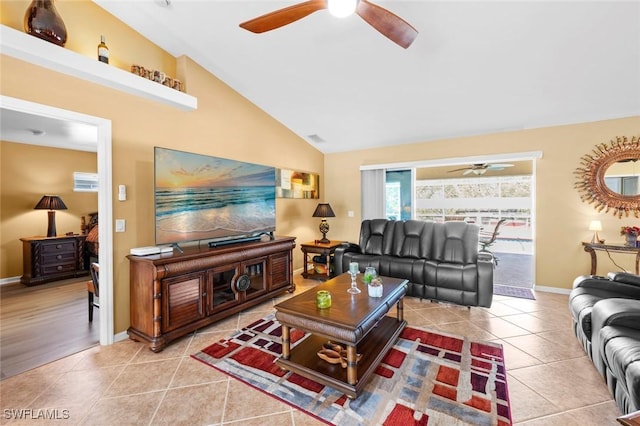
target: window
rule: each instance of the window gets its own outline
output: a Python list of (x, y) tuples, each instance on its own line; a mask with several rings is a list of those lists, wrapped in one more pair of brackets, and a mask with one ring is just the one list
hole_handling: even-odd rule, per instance
[(74, 192), (98, 192), (98, 173), (73, 172), (74, 182)]

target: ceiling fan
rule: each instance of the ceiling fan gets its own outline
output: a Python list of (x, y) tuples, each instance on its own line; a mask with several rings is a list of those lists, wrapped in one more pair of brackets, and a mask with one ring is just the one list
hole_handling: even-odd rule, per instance
[(261, 33), (282, 27), (305, 17), (317, 11), (328, 8), (331, 14), (338, 17), (344, 17), (356, 13), (370, 25), (386, 37), (405, 49), (409, 47), (418, 34), (417, 30), (401, 18), (389, 11), (366, 0), (310, 0), (274, 11), (242, 23), (240, 27), (255, 33)]
[(484, 175), (488, 170), (494, 171), (498, 171), (503, 170), (506, 168), (513, 167), (513, 164), (501, 163), (481, 163), (477, 164), (473, 164), (467, 167), (450, 170), (449, 173), (464, 171), (463, 175), (473, 174), (478, 175)]

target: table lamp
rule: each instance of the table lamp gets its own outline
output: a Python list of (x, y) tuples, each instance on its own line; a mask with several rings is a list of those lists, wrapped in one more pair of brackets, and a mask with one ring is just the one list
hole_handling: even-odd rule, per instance
[(44, 195), (34, 208), (35, 209), (41, 209), (48, 210), (48, 226), (47, 237), (55, 237), (57, 234), (56, 230), (55, 217), (55, 210), (66, 210), (67, 207), (59, 196), (55, 195)]
[(596, 244), (600, 243), (598, 232), (602, 230), (602, 226), (600, 221), (598, 220), (592, 220), (589, 226), (589, 230), (594, 232), (594, 234), (591, 241), (592, 244)]
[(329, 225), (325, 218), (330, 217), (335, 217), (335, 214), (332, 209), (329, 203), (320, 203), (316, 208), (312, 216), (313, 217), (322, 217), (319, 227), (320, 232), (323, 234), (323, 238), (317, 242), (321, 243), (328, 243), (331, 241), (325, 237), (329, 230)]

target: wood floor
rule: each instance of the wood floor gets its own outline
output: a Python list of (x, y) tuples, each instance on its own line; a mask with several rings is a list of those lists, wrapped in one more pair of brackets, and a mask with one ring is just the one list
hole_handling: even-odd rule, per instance
[(89, 348), (99, 343), (99, 312), (95, 309), (93, 323), (88, 323), (88, 308), (86, 284), (86, 278), (54, 282), (30, 287), (17, 283), (0, 286), (0, 379), (6, 378)]

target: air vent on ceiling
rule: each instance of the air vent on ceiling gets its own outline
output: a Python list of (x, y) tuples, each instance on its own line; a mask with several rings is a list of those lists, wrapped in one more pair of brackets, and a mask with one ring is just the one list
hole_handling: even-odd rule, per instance
[(311, 141), (315, 143), (322, 143), (326, 142), (325, 140), (318, 135), (316, 134), (312, 134), (307, 136), (307, 138)]

